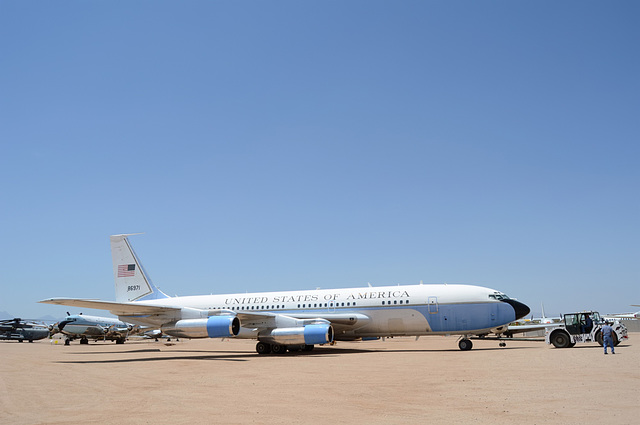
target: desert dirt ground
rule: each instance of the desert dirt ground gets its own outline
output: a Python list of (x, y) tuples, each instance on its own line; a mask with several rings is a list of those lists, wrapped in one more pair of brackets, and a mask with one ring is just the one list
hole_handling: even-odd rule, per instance
[(499, 348), (496, 341), (474, 341), (473, 351), (458, 351), (456, 337), (393, 338), (385, 341), (341, 342), (334, 346), (318, 347), (310, 353), (262, 356), (254, 353), (255, 342), (240, 340), (184, 340), (169, 346), (162, 342), (131, 340), (123, 345), (107, 342), (65, 346), (46, 339), (32, 343), (0, 342), (0, 424), (307, 424), (405, 424), (409, 423), (546, 424), (640, 424), (640, 333), (632, 333), (629, 340), (621, 343), (614, 355), (604, 356), (602, 348), (595, 344), (582, 344), (570, 349), (556, 349), (541, 342), (509, 342), (506, 348)]

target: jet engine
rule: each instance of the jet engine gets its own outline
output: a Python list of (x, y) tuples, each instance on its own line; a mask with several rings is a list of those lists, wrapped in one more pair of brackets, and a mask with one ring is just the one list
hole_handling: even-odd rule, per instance
[(306, 326), (285, 328), (275, 328), (264, 334), (259, 334), (258, 339), (263, 342), (274, 344), (287, 345), (306, 345), (323, 344), (332, 342), (334, 334), (332, 326), (328, 324), (311, 324)]
[(211, 317), (200, 319), (188, 319), (180, 320), (171, 325), (161, 327), (163, 333), (176, 337), (191, 338), (220, 338), (236, 336), (240, 329), (240, 320), (235, 316), (211, 316)]

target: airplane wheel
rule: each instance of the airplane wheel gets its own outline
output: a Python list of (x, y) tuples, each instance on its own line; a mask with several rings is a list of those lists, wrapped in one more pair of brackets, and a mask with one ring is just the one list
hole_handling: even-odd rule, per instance
[(282, 354), (286, 353), (287, 349), (287, 347), (283, 345), (277, 344), (275, 344), (271, 346), (271, 349), (272, 353), (277, 354)]
[(460, 350), (465, 351), (471, 350), (473, 345), (471, 340), (464, 338), (466, 339), (461, 339), (458, 344), (460, 349)]
[(498, 345), (501, 347), (506, 347), (506, 343), (504, 342), (502, 342)]
[(69, 339), (65, 339), (65, 343), (64, 344), (65, 346), (69, 346), (70, 345), (70, 341)]
[(261, 342), (258, 342), (256, 345), (256, 350), (258, 354), (269, 354), (271, 351), (271, 347), (269, 344)]

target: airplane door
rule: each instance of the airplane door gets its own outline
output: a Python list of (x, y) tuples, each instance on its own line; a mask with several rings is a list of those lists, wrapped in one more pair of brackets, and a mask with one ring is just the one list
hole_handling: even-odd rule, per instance
[(428, 312), (431, 314), (437, 314), (438, 312), (438, 306), (437, 297), (433, 296), (429, 297), (428, 298)]

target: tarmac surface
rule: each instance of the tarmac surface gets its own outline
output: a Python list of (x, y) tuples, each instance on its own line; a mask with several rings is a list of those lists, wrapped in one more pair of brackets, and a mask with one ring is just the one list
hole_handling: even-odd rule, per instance
[(616, 355), (605, 355), (598, 344), (581, 344), (569, 349), (556, 349), (541, 342), (510, 342), (502, 349), (496, 341), (474, 341), (473, 351), (458, 351), (456, 337), (393, 338), (385, 341), (341, 342), (334, 346), (316, 347), (313, 352), (263, 356), (255, 353), (255, 341), (237, 340), (183, 340), (173, 345), (151, 341), (131, 340), (123, 345), (107, 342), (65, 346), (55, 340), (44, 340), (32, 343), (0, 342), (0, 424), (400, 424), (428, 423), (435, 424), (639, 424), (640, 417), (640, 333), (630, 333), (630, 339), (616, 347)]

